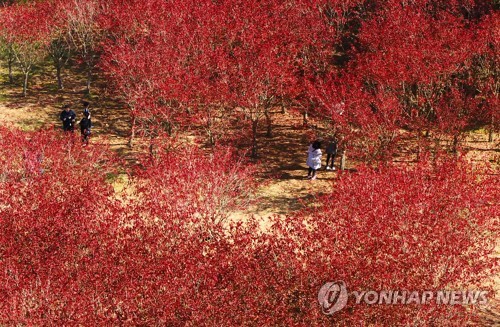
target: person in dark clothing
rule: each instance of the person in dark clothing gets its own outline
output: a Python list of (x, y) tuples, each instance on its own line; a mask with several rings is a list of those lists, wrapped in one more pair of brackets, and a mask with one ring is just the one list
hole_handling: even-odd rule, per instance
[(84, 118), (79, 122), (80, 126), (82, 138), (83, 146), (84, 146), (88, 145), (90, 134), (91, 136), (91, 130), (92, 124), (89, 112), (84, 112)]
[[(326, 149), (327, 156), (326, 165), (326, 170), (335, 170), (334, 163), (337, 152), (337, 142), (334, 140), (332, 140), (328, 145)], [(330, 161), (331, 158), (331, 166), (329, 167), (328, 165)]]
[(90, 111), (89, 107), (90, 103), (86, 101), (82, 101), (82, 104), (84, 108), (83, 111), (84, 116), (86, 114), (88, 114), (90, 117)]
[(66, 131), (73, 132), (74, 130), (74, 124), (76, 117), (76, 115), (74, 111), (69, 108), (71, 107), (67, 104), (63, 106), (63, 110), (60, 115), (60, 120), (62, 121), (63, 125), (63, 130)]

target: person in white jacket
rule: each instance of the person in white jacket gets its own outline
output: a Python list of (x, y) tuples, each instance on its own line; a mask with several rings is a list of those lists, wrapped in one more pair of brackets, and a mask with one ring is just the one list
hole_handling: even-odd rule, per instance
[(317, 140), (316, 140), (309, 146), (308, 151), (308, 157), (306, 163), (309, 168), (307, 178), (313, 180), (317, 179), (316, 178), (316, 172), (321, 166), (321, 160), (322, 156), (321, 147), (321, 142)]

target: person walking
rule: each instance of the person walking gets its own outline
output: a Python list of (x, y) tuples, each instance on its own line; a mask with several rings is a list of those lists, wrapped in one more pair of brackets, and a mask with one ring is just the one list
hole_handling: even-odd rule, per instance
[(60, 115), (60, 120), (62, 121), (63, 125), (63, 130), (67, 132), (73, 132), (74, 130), (74, 124), (76, 117), (76, 115), (74, 111), (70, 109), (70, 105), (68, 104), (63, 105), (63, 110)]
[(321, 147), (321, 142), (317, 140), (316, 140), (309, 146), (308, 151), (308, 157), (306, 163), (309, 166), (307, 178), (313, 180), (317, 179), (316, 178), (316, 172), (321, 166), (321, 160), (322, 156)]
[(92, 124), (90, 116), (90, 112), (85, 112), (84, 110), (84, 116), (80, 122), (79, 122), (82, 138), (83, 146), (87, 146), (88, 144), (91, 133), (91, 130)]
[[(327, 157), (326, 164), (326, 170), (336, 170), (334, 166), (335, 156), (336, 158), (337, 152), (337, 144), (336, 140), (331, 140), (326, 148)], [(331, 158), (331, 166), (329, 167), (328, 165), (330, 161)]]
[(90, 111), (89, 107), (90, 103), (87, 101), (82, 101), (82, 104), (84, 108), (83, 111), (84, 116), (86, 114), (88, 114), (90, 117)]

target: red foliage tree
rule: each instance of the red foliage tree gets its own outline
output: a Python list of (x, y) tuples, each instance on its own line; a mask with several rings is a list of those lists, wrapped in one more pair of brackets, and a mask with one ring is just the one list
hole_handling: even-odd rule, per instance
[(155, 146), (153, 155), (144, 158), (143, 167), (137, 169), (135, 175), (137, 179), (134, 187), (139, 196), (137, 201), (141, 207), (150, 212), (148, 215), (160, 217), (166, 209), (180, 215), (184, 215), (187, 224), (190, 219), (211, 222), (215, 225), (221, 225), (232, 211), (248, 207), (250, 199), (250, 192), (256, 187), (252, 177), (255, 169), (237, 157), (230, 148), (216, 148), (208, 154), (204, 154), (197, 146), (179, 144), (160, 138), (164, 142), (158, 142)]
[(228, 25), (232, 28), (226, 29), (225, 42), (221, 44), (223, 55), (218, 56), (217, 67), (227, 67), (221, 74), (227, 74), (230, 82), (229, 94), (219, 93), (225, 103), (229, 100), (236, 106), (242, 108), (247, 118), (251, 121), (252, 141), (252, 153), (254, 157), (257, 153), (257, 134), (259, 122), (265, 117), (267, 126), (266, 136), (272, 137), (272, 118), (271, 109), (281, 103), (283, 98), (287, 96), (293, 84), (292, 80), (297, 42), (296, 34), (299, 24), (299, 14), (297, 9), (289, 3), (276, 1), (266, 1), (250, 6), (240, 1), (229, 1), (224, 5), (228, 8), (218, 20), (219, 24)]
[(187, 105), (197, 104), (195, 94), (199, 83), (196, 72), (199, 62), (197, 53), (202, 46), (198, 41), (196, 30), (199, 23), (193, 17), (198, 17), (201, 22), (204, 14), (195, 2), (187, 2), (182, 5), (161, 1), (131, 1), (125, 4), (117, 3), (116, 6), (111, 5), (101, 19), (100, 24), (109, 30), (112, 41), (104, 45), (104, 53), (101, 65), (112, 82), (117, 92), (123, 96), (129, 107), (132, 119), (131, 144), (136, 133), (136, 127), (147, 133), (156, 133), (155, 129), (166, 130), (172, 135), (175, 125), (186, 121)]
[(208, 2), (185, 2), (182, 6), (159, 2), (129, 2), (123, 11), (115, 11), (104, 18), (104, 26), (109, 26), (115, 35), (114, 41), (106, 46), (103, 65), (115, 82), (116, 87), (127, 99), (134, 117), (146, 120), (147, 124), (157, 125), (163, 121), (172, 124), (188, 124), (194, 121), (203, 124), (209, 136), (213, 136), (216, 124), (223, 125), (229, 113), (233, 117), (237, 117), (236, 107), (243, 112), (251, 123), (254, 155), (256, 150), (257, 127), (261, 118), (266, 117), (268, 136), (272, 131), (271, 109), (285, 97), (292, 84), (294, 55), (297, 42), (298, 10), (286, 3), (268, 1), (253, 7), (238, 1)]
[[(355, 13), (351, 19), (351, 48), (344, 52), (348, 64), (340, 64), (332, 59), (332, 45), (319, 52), (321, 58), (316, 61), (325, 65), (308, 63), (305, 88), (310, 99), (318, 106), (317, 113), (326, 117), (349, 138), (355, 141), (350, 145), (362, 151), (356, 151), (365, 160), (371, 157), (387, 159), (400, 144), (400, 132), (403, 128), (417, 138), (418, 150), (429, 142), (421, 137), (432, 132), (438, 138), (452, 139), (453, 149), (469, 129), (489, 123), (488, 105), (480, 91), (481, 85), (495, 85), (486, 81), (496, 65), (492, 64), (491, 50), (496, 49), (491, 32), (490, 6), (461, 2), (443, 2), (437, 5), (433, 2), (423, 1), (402, 2), (387, 1), (382, 4), (359, 3), (350, 10)], [(334, 4), (326, 12), (332, 27), (339, 17), (349, 17), (342, 5)], [(345, 102), (347, 116), (341, 119), (331, 109), (341, 102)], [(321, 50), (321, 40), (313, 45)], [(338, 43), (342, 44), (342, 37), (338, 38)]]
[(471, 74), (468, 76), (471, 78), (470, 87), (473, 87), (478, 94), (476, 98), (481, 99), (480, 108), (484, 114), (482, 121), (489, 123), (489, 141), (492, 142), (494, 132), (498, 131), (498, 121), (500, 120), (499, 104), (500, 85), (494, 76), (497, 76), (500, 68), (498, 64), (499, 60), (499, 45), (500, 33), (495, 24), (498, 20), (500, 15), (497, 11), (483, 17), (479, 24), (478, 38), (480, 39), (478, 42), (481, 46), (475, 59)]
[[(379, 17), (365, 23), (360, 38), (370, 50), (359, 58), (358, 75), (371, 85), (367, 92), (373, 92), (375, 96), (387, 94), (395, 99), (396, 105), (389, 108), (401, 116), (399, 125), (419, 130), (424, 129), (435, 129), (443, 131), (433, 124), (443, 111), (440, 105), (443, 101), (448, 101), (447, 87), (452, 83), (453, 76), (469, 67), (472, 55), (477, 47), (474, 36), (474, 29), (468, 28), (463, 19), (439, 10), (430, 10), (421, 2), (400, 7), (395, 3), (390, 5)], [(449, 124), (461, 119), (460, 115), (449, 114), (446, 120)], [(385, 35), (381, 39), (378, 35)]]
[[(7, 46), (8, 53), (14, 57), (24, 77), (23, 82), (23, 96), (27, 95), (29, 77), (36, 65), (42, 61), (45, 55), (46, 45), (49, 40), (49, 28), (46, 23), (46, 19), (50, 19), (50, 5), (44, 1), (39, 3), (22, 5), (17, 4), (0, 8), (0, 37)], [(9, 57), (9, 70), (12, 66), (12, 57)]]
[(63, 27), (67, 35), (67, 39), (71, 44), (77, 54), (79, 59), (83, 65), (86, 73), (86, 91), (90, 93), (90, 89), (95, 69), (99, 61), (101, 46), (101, 39), (105, 36), (105, 32), (99, 28), (99, 18), (103, 10), (101, 1), (96, 0), (75, 1), (71, 0), (56, 1), (59, 19), (64, 23)]
[(47, 53), (51, 60), (56, 71), (57, 86), (60, 90), (64, 89), (63, 72), (70, 59), (73, 48), (66, 13), (62, 8), (61, 2), (50, 2), (52, 12), (50, 18), (45, 20), (45, 22), (48, 26), (50, 32), (49, 37), (49, 41), (47, 45)]

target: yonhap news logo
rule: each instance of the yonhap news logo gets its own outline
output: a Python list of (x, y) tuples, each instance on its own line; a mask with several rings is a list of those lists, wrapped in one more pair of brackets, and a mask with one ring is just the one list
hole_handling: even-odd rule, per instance
[(322, 309), (323, 313), (330, 315), (342, 309), (347, 305), (348, 295), (345, 283), (342, 281), (338, 281), (336, 282), (328, 282), (323, 285), (320, 290), (318, 294), (318, 300)]
[(433, 303), (440, 305), (486, 305), (488, 302), (487, 296), (488, 292), (481, 290), (451, 290), (429, 291), (384, 290), (380, 291), (369, 290), (348, 292), (347, 287), (344, 281), (326, 282), (320, 289), (318, 293), (318, 301), (323, 313), (327, 315), (331, 315), (343, 309), (347, 305), (349, 298), (356, 305), (364, 304), (367, 305), (427, 305)]

